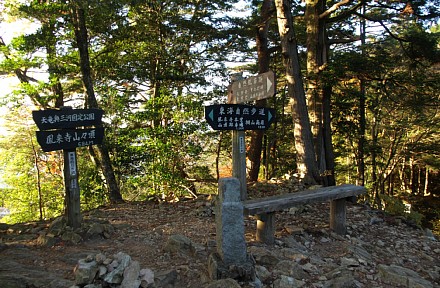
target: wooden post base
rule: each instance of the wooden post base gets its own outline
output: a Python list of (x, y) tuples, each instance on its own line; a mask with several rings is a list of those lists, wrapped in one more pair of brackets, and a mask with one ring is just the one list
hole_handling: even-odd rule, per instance
[(346, 231), (346, 200), (347, 199), (343, 198), (342, 199), (332, 200), (330, 204), (330, 228), (335, 232), (340, 235), (345, 235)]
[(256, 240), (270, 245), (274, 244), (275, 240), (275, 215), (274, 211), (269, 213), (265, 213), (257, 215), (256, 214), (257, 222)]

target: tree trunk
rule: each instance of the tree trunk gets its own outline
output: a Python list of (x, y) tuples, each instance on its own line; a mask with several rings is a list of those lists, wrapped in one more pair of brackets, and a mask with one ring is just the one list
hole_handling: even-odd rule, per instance
[(296, 39), (293, 24), (290, 1), (286, 0), (275, 0), (277, 15), (279, 33), (281, 38), (281, 44), (283, 61), (286, 69), (286, 77), (289, 96), (292, 101), (292, 105), (294, 128), (295, 145), (297, 156), (297, 168), (299, 173), (308, 181), (315, 184), (320, 182), (320, 176), (317, 168), (312, 135), (305, 95), (299, 62)]
[[(273, 0), (264, 0), (261, 9), (261, 21), (257, 27), (257, 33), (256, 42), (258, 57), (259, 73), (264, 73), (269, 71), (269, 57), (267, 33), (269, 24), (270, 17), (272, 16), (272, 10)], [(261, 162), (262, 142), (264, 131), (260, 130), (251, 130), (251, 140), (248, 152), (248, 158), (251, 165), (248, 174), (249, 181), (253, 182), (258, 181), (258, 178)], [(256, 101), (256, 106), (265, 107), (267, 101), (265, 99)]]
[[(365, 80), (360, 78), (360, 87), (359, 110), (359, 131), (357, 153), (357, 166), (358, 170), (357, 181), (357, 185), (365, 186), (365, 145), (366, 141), (365, 137), (366, 129), (366, 103)], [(366, 19), (362, 18), (361, 23), (361, 44), (365, 46), (366, 36), (366, 25), (365, 20)], [(363, 9), (363, 14), (365, 11), (365, 6)], [(364, 53), (363, 48), (361, 53)]]
[(326, 1), (322, 0), (307, 0), (305, 14), (307, 42), (307, 76), (308, 84), (307, 95), (309, 112), (314, 140), (314, 146), (319, 173), (323, 175), (321, 184), (328, 186), (332, 186), (336, 184), (334, 172), (335, 165), (331, 132), (331, 119), (330, 115), (331, 109), (331, 95), (332, 91), (331, 87), (322, 80), (322, 72), (328, 61), (328, 50), (329, 50), (326, 32), (326, 16), (322, 16), (325, 10)]
[(424, 196), (429, 196), (430, 194), (428, 187), (429, 185), (429, 168), (427, 167), (425, 167), (425, 179), (424, 192)]
[[(98, 103), (95, 96), (91, 72), (88, 48), (88, 38), (84, 12), (82, 8), (74, 6), (72, 16), (75, 28), (75, 34), (80, 57), (80, 63), (82, 75), (82, 80), (87, 94), (86, 103), (86, 107), (93, 108), (98, 108)], [(102, 171), (107, 183), (110, 201), (114, 202), (118, 202), (122, 201), (122, 198), (118, 184), (112, 166), (106, 141), (104, 138), (103, 144), (97, 146), (98, 155), (100, 159), (101, 167)]]
[(332, 137), (331, 128), (331, 118), (330, 114), (331, 110), (331, 99), (332, 89), (330, 85), (325, 85), (323, 93), (323, 132), (322, 132), (324, 144), (325, 158), (326, 167), (325, 176), (326, 180), (325, 182), (327, 186), (336, 186), (335, 173), (335, 158), (334, 154)]

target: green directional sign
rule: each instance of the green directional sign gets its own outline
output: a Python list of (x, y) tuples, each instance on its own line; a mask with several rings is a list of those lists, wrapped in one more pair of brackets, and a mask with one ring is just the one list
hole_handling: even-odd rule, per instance
[(240, 131), (245, 130), (264, 130), (268, 129), (275, 119), (275, 109), (270, 108), (253, 106), (240, 104), (218, 104), (205, 107), (205, 118), (210, 126), (215, 130), (236, 130)]

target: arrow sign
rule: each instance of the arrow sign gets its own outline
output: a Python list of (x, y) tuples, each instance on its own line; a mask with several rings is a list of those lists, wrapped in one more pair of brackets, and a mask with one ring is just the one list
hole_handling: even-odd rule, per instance
[(276, 114), (275, 109), (270, 108), (253, 106), (240, 104), (219, 104), (215, 105), (205, 106), (205, 118), (210, 126), (215, 130), (267, 130), (271, 124), (275, 119)]
[(103, 115), (103, 110), (99, 109), (60, 109), (62, 110), (54, 109), (44, 110), (32, 111), (33, 118), (38, 128), (42, 130), (56, 129), (69, 128), (73, 128), (81, 126), (92, 126), (101, 124), (101, 119)]
[(75, 129), (69, 129), (46, 131), (36, 131), (37, 141), (40, 145), (43, 151), (46, 152), (58, 150), (75, 149), (73, 148), (88, 146), (98, 144), (102, 144), (104, 133), (104, 128), (100, 127), (101, 128)]
[(253, 76), (246, 79), (234, 82), (229, 88), (228, 103), (242, 103), (255, 100), (259, 100), (267, 98), (273, 96), (275, 93), (275, 77), (274, 72), (270, 71), (269, 72), (263, 73), (256, 76)]

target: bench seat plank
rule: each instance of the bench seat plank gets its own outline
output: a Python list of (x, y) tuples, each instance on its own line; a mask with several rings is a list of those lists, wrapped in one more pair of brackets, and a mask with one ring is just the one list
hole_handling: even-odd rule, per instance
[(247, 215), (255, 215), (269, 213), (279, 211), (296, 206), (316, 202), (324, 202), (330, 200), (334, 200), (346, 198), (366, 193), (366, 187), (349, 184), (344, 184), (344, 185), (325, 187), (315, 189), (311, 189), (298, 192), (255, 199), (249, 200), (243, 202), (244, 212)]

